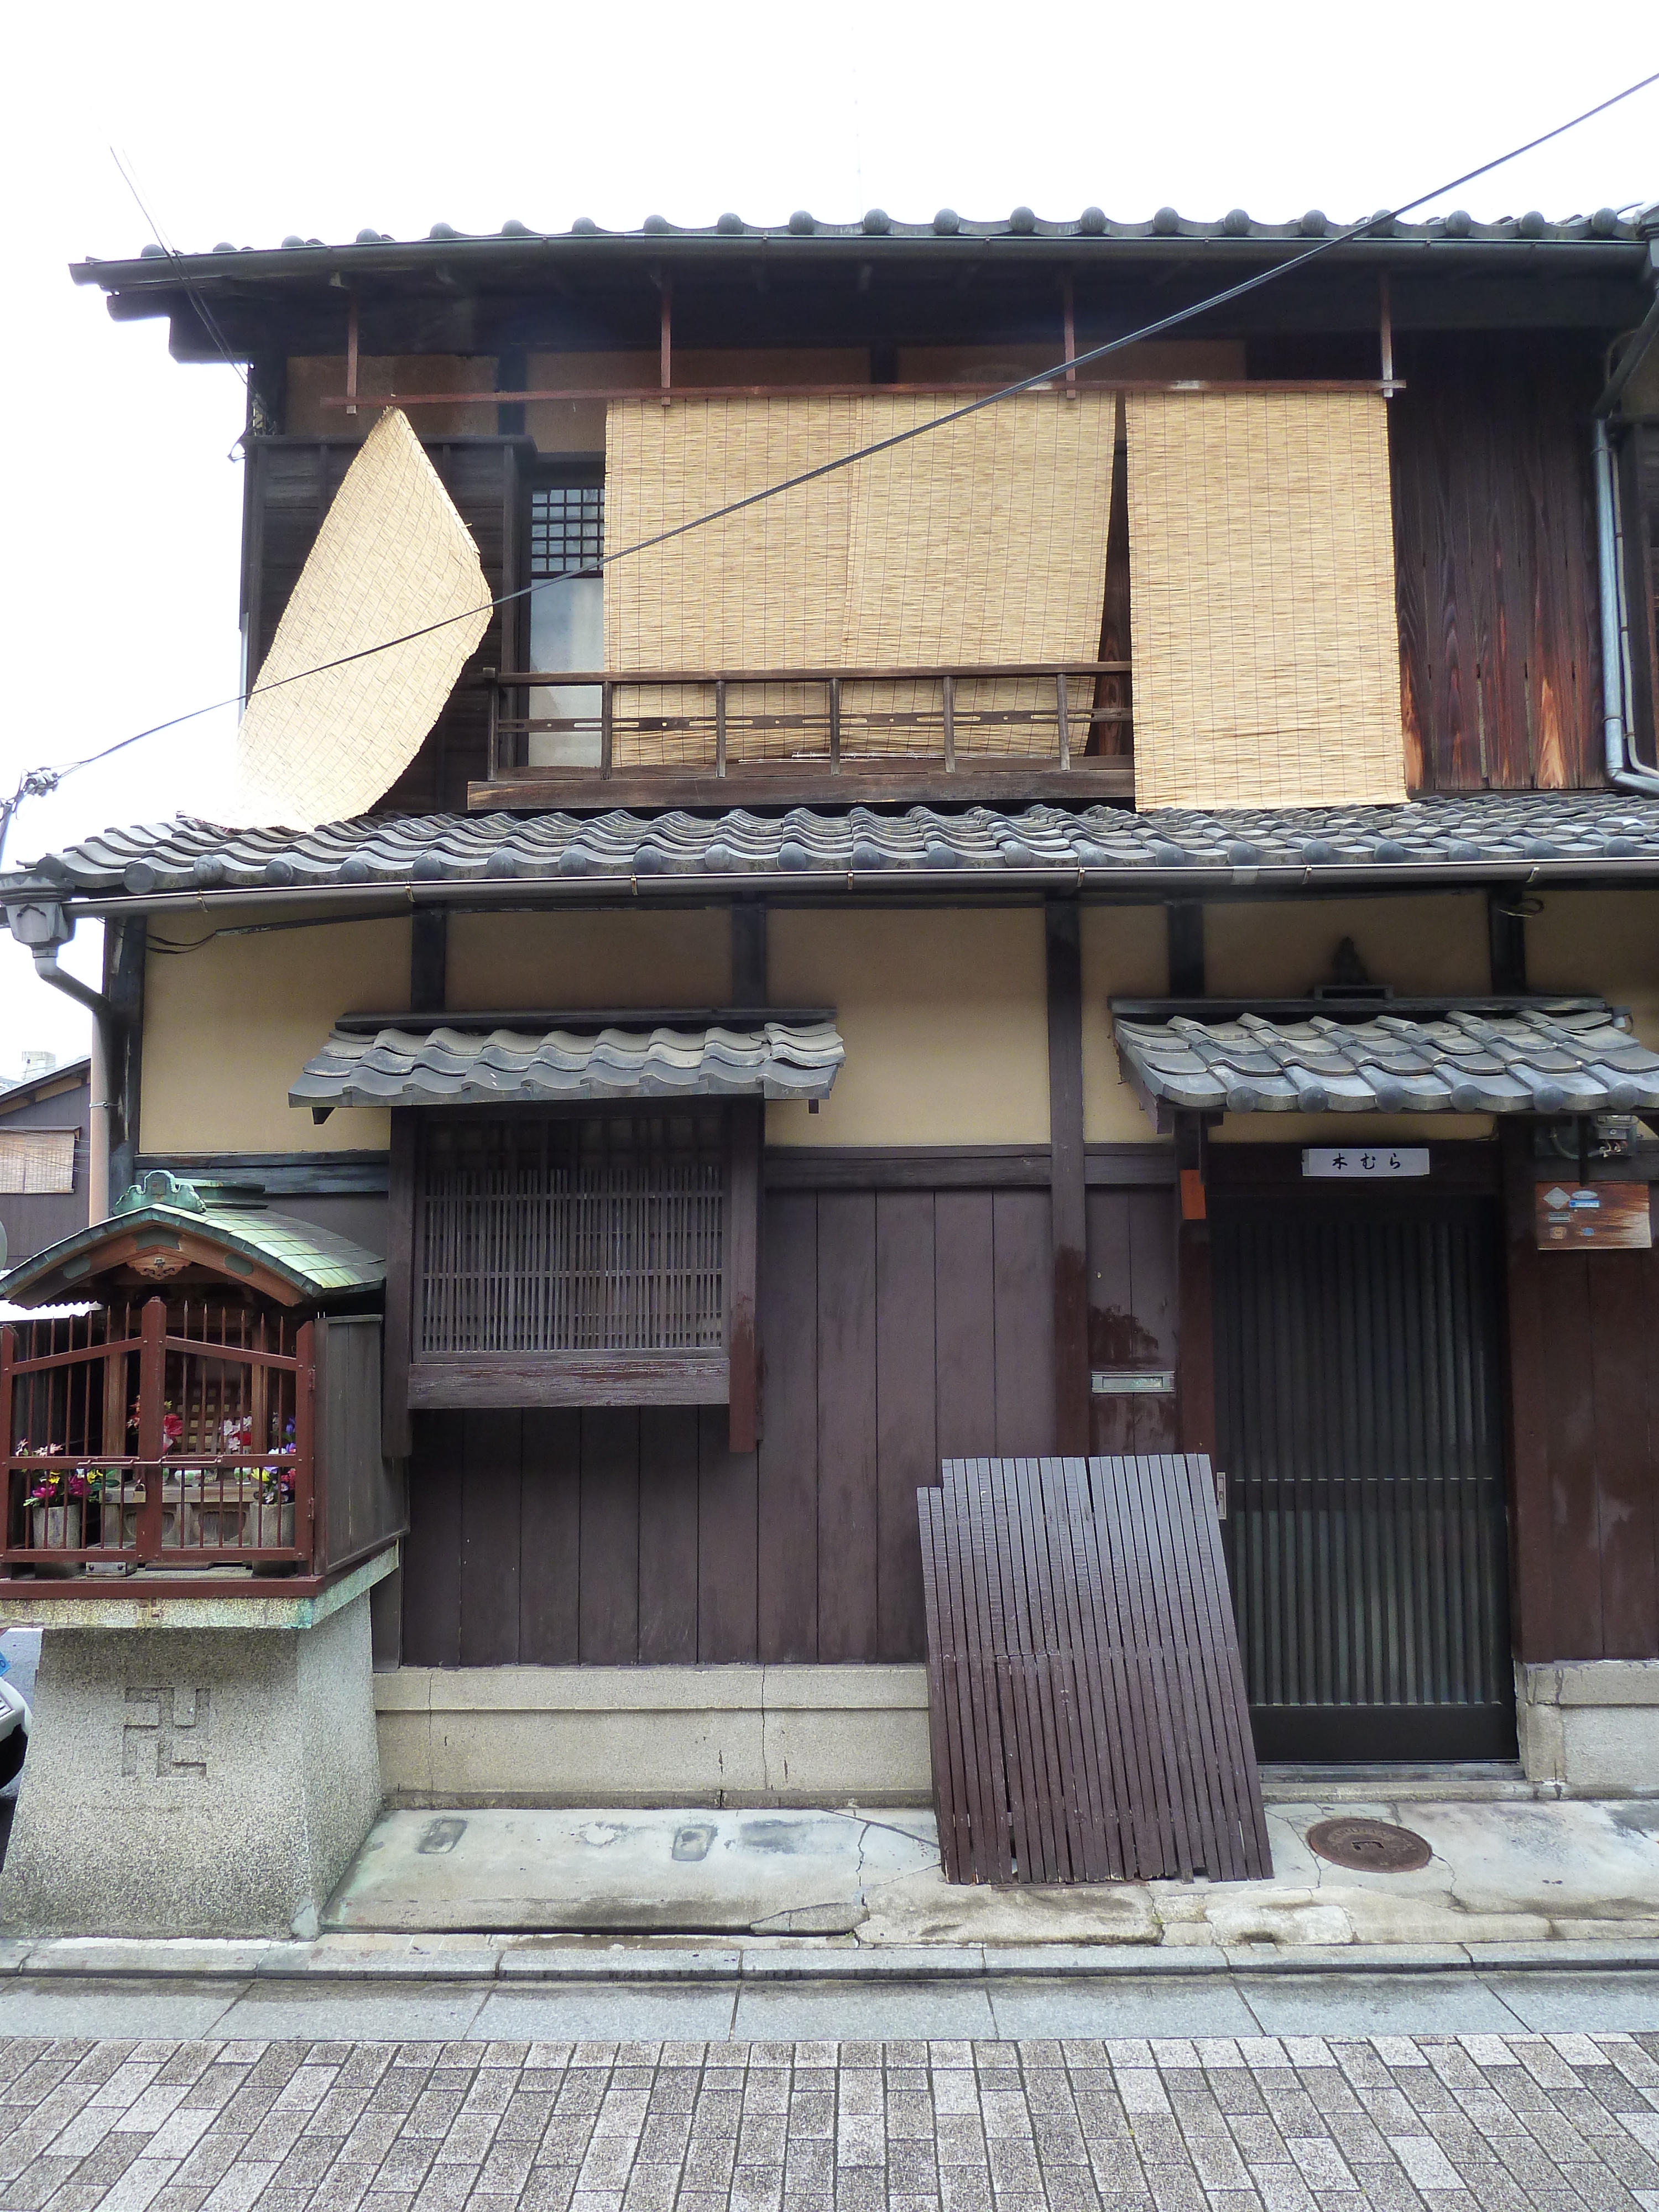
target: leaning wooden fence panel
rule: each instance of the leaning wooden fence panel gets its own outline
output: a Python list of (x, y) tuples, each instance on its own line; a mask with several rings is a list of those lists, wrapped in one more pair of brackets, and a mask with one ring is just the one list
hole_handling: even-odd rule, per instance
[(1207, 1458), (1164, 1455), (1133, 1458), (947, 1461), (942, 1486), (918, 1492), (927, 1618), (934, 1789), (945, 1869), (951, 1882), (1084, 1882), (1207, 1875), (1218, 1880), (1267, 1876), (1271, 1861)]

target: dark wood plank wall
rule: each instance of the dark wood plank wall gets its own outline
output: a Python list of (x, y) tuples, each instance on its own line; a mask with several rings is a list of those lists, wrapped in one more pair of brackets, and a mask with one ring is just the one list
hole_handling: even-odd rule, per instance
[(1602, 782), (1593, 489), (1589, 464), (1589, 410), (1600, 381), (1594, 343), (1575, 335), (1504, 333), (1401, 337), (1395, 361), (1407, 387), (1389, 404), (1402, 690), (1409, 787), (1422, 791), (1575, 787)]
[(1659, 1335), (1659, 1250), (1577, 1253), (1536, 1250), (1534, 1209), (1534, 1168), (1525, 1129), (1505, 1133), (1509, 1304), (1513, 1607), (1518, 1656), (1540, 1660), (1659, 1657), (1659, 1503), (1653, 1472), (1659, 1445), (1659, 1370), (1652, 1353)]
[[(925, 1650), (916, 1492), (951, 1455), (1037, 1455), (1054, 1449), (1051, 1237), (1048, 1188), (779, 1190), (767, 1198), (761, 1281), (764, 1429), (757, 1452), (732, 1453), (724, 1407), (417, 1414), (404, 1584), (404, 1658), (407, 1664), (635, 1663), (920, 1660)], [(1169, 1218), (1167, 1191), (1135, 1192), (1154, 1201)]]
[[(1173, 1371), (1177, 1364), (1176, 1226), (1174, 1194), (1167, 1184), (1138, 1188), (1091, 1189), (1087, 1200), (1090, 1364), (1091, 1371)], [(1091, 1397), (1091, 1452), (1109, 1455), (1165, 1453), (1179, 1448), (1178, 1402), (1173, 1395), (1101, 1395)]]
[[(258, 672), (328, 507), (361, 444), (360, 440), (285, 438), (252, 440), (245, 508), (243, 605), (249, 624), (249, 668)], [(483, 777), (487, 763), (488, 698), (476, 680), (482, 669), (513, 665), (522, 622), (517, 605), (496, 611), (477, 649), (464, 669), (453, 695), (407, 772), (386, 796), (385, 805), (408, 812), (465, 808), (467, 781)], [(433, 441), (425, 449), (477, 544), (491, 595), (511, 592), (521, 582), (520, 467), (534, 447), (526, 439)]]

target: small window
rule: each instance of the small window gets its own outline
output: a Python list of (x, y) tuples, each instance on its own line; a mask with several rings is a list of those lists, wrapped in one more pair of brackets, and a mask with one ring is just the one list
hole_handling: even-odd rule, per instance
[(723, 1116), (719, 1109), (619, 1114), (568, 1120), (522, 1117), (432, 1123), (425, 1133), (418, 1211), (419, 1261), (413, 1354), (416, 1360), (456, 1355), (721, 1355), (725, 1350), (726, 1152)]
[[(599, 567), (604, 550), (604, 483), (591, 468), (573, 469), (568, 480), (538, 483), (531, 493), (531, 581), (545, 585), (530, 596), (530, 665), (537, 671), (597, 671), (605, 665), (604, 586)], [(600, 759), (599, 694), (596, 686), (548, 685), (530, 690), (527, 763), (532, 766), (598, 766)]]
[(75, 1159), (78, 1131), (75, 1129), (23, 1128), (0, 1131), (0, 1194), (67, 1194), (75, 1188)]

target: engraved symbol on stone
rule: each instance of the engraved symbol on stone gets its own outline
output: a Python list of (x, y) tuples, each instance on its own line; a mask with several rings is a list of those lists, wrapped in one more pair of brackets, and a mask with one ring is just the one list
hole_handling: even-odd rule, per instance
[(207, 1687), (175, 1691), (171, 1686), (128, 1687), (125, 1700), (129, 1708), (150, 1707), (155, 1717), (133, 1717), (122, 1729), (122, 1774), (131, 1778), (149, 1771), (147, 1754), (153, 1745), (155, 1776), (190, 1775), (206, 1778), (206, 1746), (210, 1718), (210, 1692)]

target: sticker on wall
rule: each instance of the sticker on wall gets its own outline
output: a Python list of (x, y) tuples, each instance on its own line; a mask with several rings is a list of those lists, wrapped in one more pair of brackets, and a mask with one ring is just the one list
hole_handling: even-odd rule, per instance
[(1363, 1146), (1304, 1148), (1302, 1172), (1304, 1177), (1328, 1178), (1361, 1178), (1426, 1177), (1430, 1173), (1430, 1154), (1428, 1146)]
[(1647, 1249), (1652, 1243), (1648, 1185), (1644, 1183), (1600, 1182), (1587, 1186), (1561, 1183), (1539, 1183), (1535, 1194), (1536, 1244), (1540, 1251), (1574, 1249)]

